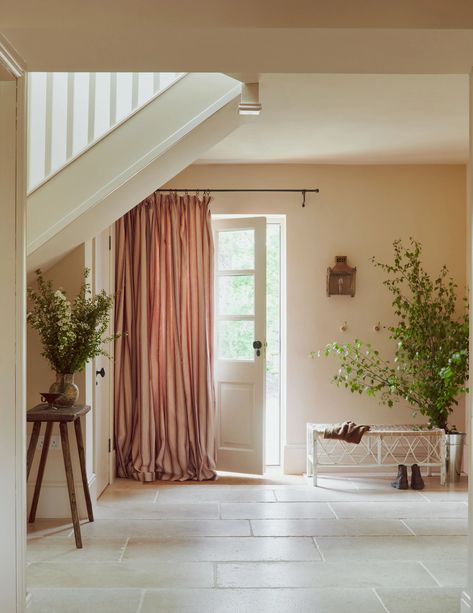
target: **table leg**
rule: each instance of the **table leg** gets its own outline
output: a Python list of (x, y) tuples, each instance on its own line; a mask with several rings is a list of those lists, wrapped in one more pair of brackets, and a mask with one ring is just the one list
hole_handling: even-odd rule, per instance
[(75, 492), (71, 458), (67, 426), (67, 422), (60, 422), (60, 430), (63, 455), (65, 469), (72, 517), (76, 546), (78, 548), (82, 548), (82, 544), (79, 519)]
[(39, 435), (40, 432), (41, 422), (34, 422), (33, 428), (27, 453), (27, 479), (28, 479), (32, 464)]
[(87, 509), (89, 521), (92, 522), (94, 521), (93, 510), (88, 483), (87, 477), (85, 460), (85, 456), (82, 433), (80, 419), (81, 418), (77, 418), (74, 422), (80, 465), (83, 486)]
[(38, 471), (34, 493), (30, 514), (29, 519), (29, 523), (34, 523), (39, 499), (40, 491), (44, 474), (45, 466), (48, 454), (52, 430), (53, 426), (53, 422), (47, 422), (46, 429), (40, 461)]

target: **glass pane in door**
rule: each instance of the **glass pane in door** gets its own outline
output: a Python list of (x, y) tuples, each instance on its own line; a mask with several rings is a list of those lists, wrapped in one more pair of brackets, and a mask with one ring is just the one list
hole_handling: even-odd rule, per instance
[(255, 238), (253, 229), (243, 229), (241, 230), (219, 231), (217, 250), (218, 255), (217, 260), (218, 270), (250, 270), (254, 269), (255, 263)]
[(217, 335), (218, 333), (218, 358), (223, 359), (237, 360), (254, 361), (254, 350), (252, 346), (254, 339), (254, 321), (242, 320), (222, 320), (218, 322)]
[(231, 315), (235, 316), (242, 315), (254, 315), (255, 292), (254, 281), (254, 275), (220, 275), (217, 280), (218, 286), (218, 309), (219, 315)]

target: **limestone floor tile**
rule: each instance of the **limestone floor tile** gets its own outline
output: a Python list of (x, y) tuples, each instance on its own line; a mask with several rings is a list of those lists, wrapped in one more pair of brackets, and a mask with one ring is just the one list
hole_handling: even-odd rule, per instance
[(369, 559), (392, 560), (467, 560), (467, 539), (463, 536), (364, 536), (362, 537), (317, 537), (316, 542), (323, 556), (327, 561), (344, 560), (365, 560)]
[[(391, 482), (397, 474), (397, 469), (393, 469), (392, 474), (365, 476), (358, 475), (347, 478), (349, 479), (357, 489), (372, 489), (376, 488), (383, 489), (386, 491), (393, 490), (391, 486)], [(439, 476), (427, 477), (425, 471), (422, 471), (423, 478), (425, 483), (425, 490), (443, 490), (448, 489), (448, 486), (441, 486)], [(468, 489), (466, 481), (452, 485), (451, 489), (457, 490)], [(408, 472), (408, 477), (411, 478), (411, 472), (409, 467)]]
[(251, 536), (250, 524), (248, 520), (141, 520), (123, 519), (99, 519), (92, 523), (84, 523), (81, 527), (82, 536), (97, 537), (112, 536), (118, 534), (122, 534), (127, 536), (156, 538), (160, 537), (204, 536)]
[(158, 562), (195, 561), (271, 561), (294, 560), (321, 560), (320, 556), (312, 538), (305, 537), (284, 538), (276, 537), (264, 537), (260, 538), (248, 537), (203, 537), (199, 538), (138, 539), (134, 538), (129, 540), (123, 560), (143, 561), (150, 560)]
[(158, 491), (158, 499), (159, 503), (204, 502), (274, 502), (276, 498), (273, 490), (268, 488), (261, 488), (257, 486), (241, 486), (219, 485), (212, 486), (190, 487), (177, 488), (175, 487), (161, 487)]
[(133, 504), (137, 502), (154, 502), (157, 495), (157, 488), (131, 489), (123, 489), (107, 488), (104, 493), (99, 497), (98, 504), (100, 505), (104, 503), (125, 504)]
[(363, 613), (381, 613), (385, 611), (373, 591), (368, 589), (332, 589), (328, 590), (310, 589), (238, 589), (166, 590), (146, 590), (140, 613), (267, 613), (338, 613), (354, 611), (363, 611)]
[(427, 587), (436, 585), (435, 581), (427, 571), (418, 563), (409, 561), (397, 562), (390, 562), (375, 560), (363, 560), (363, 563), (354, 564), (353, 561), (321, 562), (300, 562), (218, 563), (217, 568), (217, 587), (238, 588), (277, 587), (300, 587), (339, 588), (341, 584), (346, 588), (389, 587)]
[(157, 563), (148, 561), (144, 563), (132, 562), (108, 563), (89, 562), (33, 563), (27, 567), (27, 584), (31, 587), (43, 587), (106, 588), (119, 588), (124, 587), (135, 588), (181, 586), (186, 587), (214, 587), (214, 576), (213, 565), (209, 563)]
[(447, 502), (462, 502), (467, 503), (468, 499), (468, 491), (452, 491), (447, 489), (443, 491), (441, 490), (424, 490), (419, 493), (424, 498), (432, 502), (446, 501)]
[[(318, 487), (326, 489), (346, 491), (346, 490), (357, 489), (357, 485), (352, 480), (345, 477), (346, 476), (328, 475), (318, 475)], [(304, 484), (297, 483), (293, 486), (300, 488), (302, 484), (310, 488), (314, 488), (312, 478), (310, 477), (306, 479)], [(283, 485), (282, 485), (279, 487), (288, 487)]]
[(342, 519), (338, 520), (332, 519), (282, 519), (280, 520), (251, 520), (252, 529), (255, 536), (335, 536), (360, 536), (407, 535), (412, 534), (400, 520), (390, 520), (374, 519), (370, 520), (358, 519)]
[(468, 519), (444, 519), (407, 519), (403, 521), (415, 534), (420, 536), (425, 535), (442, 536), (455, 535), (466, 536), (468, 533)]
[(155, 503), (129, 503), (124, 506), (111, 503), (98, 504), (96, 510), (95, 514), (98, 519), (121, 519), (124, 515), (131, 519), (217, 519), (219, 516), (219, 507), (218, 503), (197, 503), (161, 504), (159, 500)]
[(427, 569), (431, 572), (443, 588), (444, 587), (453, 587), (464, 588), (467, 584), (467, 561), (439, 560), (441, 561), (425, 561), (424, 564)]
[(404, 502), (360, 502), (334, 503), (331, 505), (337, 516), (341, 518), (397, 518), (401, 519), (418, 518), (467, 518), (467, 505), (457, 502), (433, 502), (421, 501), (417, 502), (409, 501)]
[(110, 562), (119, 561), (128, 538), (122, 536), (94, 539), (83, 537), (83, 549), (77, 549), (75, 545), (75, 541), (73, 537), (65, 539), (47, 537), (29, 540), (27, 547), (27, 560), (30, 562), (53, 562), (72, 561), (79, 562), (83, 561), (104, 562)]
[(458, 613), (461, 594), (461, 589), (455, 588), (442, 588), (437, 588), (397, 589), (387, 588), (383, 588), (376, 590), (389, 613)]
[(27, 529), (28, 539), (41, 538), (47, 535), (47, 536), (57, 538), (68, 538), (72, 529), (73, 529), (72, 523), (70, 518), (44, 519), (39, 518), (33, 523), (27, 523)]
[(142, 589), (136, 589), (119, 588), (107, 589), (67, 588), (36, 588), (31, 590), (31, 602), (27, 609), (27, 613), (127, 613), (138, 613), (138, 609), (142, 595)]
[(309, 502), (305, 503), (284, 503), (221, 503), (221, 517), (227, 519), (269, 519), (292, 518), (333, 518), (334, 514), (326, 503)]
[(361, 490), (351, 489), (344, 490), (319, 487), (307, 487), (303, 488), (297, 487), (278, 489), (275, 493), (277, 500), (283, 502), (303, 501), (335, 502), (386, 501), (403, 502), (407, 500), (417, 501), (421, 501), (425, 500), (418, 492), (410, 490), (395, 491), (391, 487), (389, 492), (381, 489), (365, 489)]

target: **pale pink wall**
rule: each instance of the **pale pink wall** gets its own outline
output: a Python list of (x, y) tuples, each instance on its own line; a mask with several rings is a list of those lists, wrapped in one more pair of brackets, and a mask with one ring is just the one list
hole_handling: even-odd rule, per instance
[[(391, 256), (393, 239), (413, 236), (424, 244), (424, 263), (433, 274), (445, 263), (462, 287), (466, 282), (466, 171), (464, 166), (323, 166), (301, 165), (194, 165), (185, 170), (169, 184), (179, 187), (276, 188), (320, 187), (320, 195), (307, 195), (308, 206), (302, 210), (300, 194), (216, 194), (212, 207), (213, 213), (283, 214), (287, 215), (287, 409), (285, 467), (290, 472), (302, 471), (304, 467), (304, 434), (306, 421), (333, 422), (346, 419), (371, 423), (404, 423), (413, 421), (409, 407), (399, 405), (394, 408), (381, 407), (371, 398), (353, 395), (332, 385), (329, 380), (338, 367), (333, 360), (310, 360), (307, 355), (332, 340), (347, 341), (358, 337), (371, 342), (388, 354), (392, 349), (385, 331), (374, 333), (373, 326), (379, 321), (386, 326), (393, 320), (390, 296), (382, 286), (383, 275), (368, 262), (371, 255), (387, 262)], [(333, 264), (335, 255), (347, 255), (350, 263), (358, 268), (356, 297), (328, 297), (325, 291), (326, 268)], [(465, 426), (464, 405), (462, 401), (451, 420), (459, 429)], [(343, 334), (338, 328), (346, 320), (349, 329)]]

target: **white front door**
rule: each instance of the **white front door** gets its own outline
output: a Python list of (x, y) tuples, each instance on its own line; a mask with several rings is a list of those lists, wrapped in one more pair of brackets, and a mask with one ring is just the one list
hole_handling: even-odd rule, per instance
[(217, 410), (217, 469), (226, 471), (255, 474), (264, 474), (265, 369), (266, 327), (266, 218), (254, 218), (214, 220), (213, 224), (215, 241), (215, 375)]
[[(94, 434), (95, 442), (94, 465), (97, 483), (97, 497), (112, 482), (113, 476), (112, 458), (113, 420), (112, 402), (113, 398), (113, 361), (105, 356), (98, 356), (94, 362), (94, 377), (95, 381), (94, 390)], [(95, 238), (94, 259), (94, 293), (104, 290), (109, 294), (113, 293), (113, 276), (111, 231), (107, 229)], [(112, 356), (113, 342), (103, 348)], [(113, 332), (113, 320), (106, 335), (111, 336)]]

